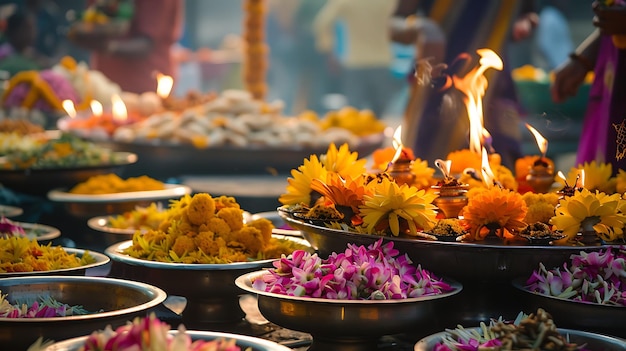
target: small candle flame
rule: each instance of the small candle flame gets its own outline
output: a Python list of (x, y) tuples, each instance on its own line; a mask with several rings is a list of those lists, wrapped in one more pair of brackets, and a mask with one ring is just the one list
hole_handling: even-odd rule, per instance
[(436, 167), (440, 169), (443, 173), (444, 179), (450, 179), (451, 177), (450, 172), (452, 160), (448, 160), (436, 159), (434, 163)]
[(567, 184), (567, 178), (565, 176), (562, 172), (563, 171), (558, 171), (557, 174), (557, 176), (563, 180), (565, 184), (566, 186)]
[(170, 94), (172, 90), (173, 86), (173, 78), (170, 76), (159, 73), (157, 75), (157, 89), (156, 91), (157, 95), (163, 99), (166, 99)]
[(403, 146), (402, 139), (401, 141), (402, 131), (402, 127), (401, 125), (396, 128), (396, 129), (393, 135), (392, 141), (392, 145), (395, 149), (395, 153), (391, 161), (391, 163), (393, 163), (397, 161), (400, 157), (402, 152)]
[(545, 158), (548, 146), (548, 140), (541, 135), (536, 129), (527, 123), (525, 123), (526, 126), (533, 135), (537, 143), (539, 149), (542, 154), (542, 158)]
[(580, 189), (584, 188), (585, 184), (585, 170), (583, 169), (581, 169), (579, 174), (580, 178), (578, 179), (577, 180), (576, 184), (576, 188), (580, 188)]
[(77, 114), (75, 107), (75, 106), (72, 100), (67, 99), (62, 101), (62, 106), (70, 118), (75, 118)]
[(123, 101), (120, 96), (119, 96), (115, 94), (111, 96), (112, 106), (112, 115), (114, 120), (118, 122), (125, 122), (127, 119), (127, 110), (125, 105)]
[(483, 182), (486, 184), (487, 188), (491, 188), (495, 183), (495, 176), (490, 166), (487, 151), (483, 146), (482, 151), (481, 174), (482, 174)]
[(99, 101), (95, 100), (91, 100), (90, 103), (90, 107), (93, 115), (97, 117), (99, 117), (103, 115), (103, 107), (101, 103)]

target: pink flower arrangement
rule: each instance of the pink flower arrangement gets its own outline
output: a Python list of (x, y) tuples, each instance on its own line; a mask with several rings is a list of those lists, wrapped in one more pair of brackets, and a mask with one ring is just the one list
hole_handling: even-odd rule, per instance
[(399, 256), (399, 251), (393, 248), (392, 240), (384, 244), (382, 238), (367, 247), (350, 244), (344, 252), (331, 254), (327, 259), (323, 260), (316, 254), (312, 254), (302, 250), (296, 250), (290, 255), (274, 262), (274, 268), (253, 281), (253, 287), (257, 290), (292, 296), (317, 298), (351, 300), (369, 300), (402, 299), (436, 295), (454, 290), (451, 286), (420, 266), (414, 266), (408, 255)]
[(544, 265), (540, 264), (539, 270), (534, 271), (527, 281), (526, 289), (545, 295), (569, 299), (585, 303), (593, 303), (611, 305), (626, 306), (626, 246), (620, 246), (592, 252), (582, 251), (571, 256), (571, 262), (563, 264), (562, 268), (547, 269)]
[(97, 331), (92, 333), (86, 340), (80, 351), (146, 351), (151, 350), (174, 351), (241, 351), (241, 348), (235, 344), (235, 340), (216, 339), (208, 341), (206, 340), (200, 340), (192, 341), (190, 335), (185, 332), (185, 328), (181, 325), (176, 333), (169, 333), (170, 326), (156, 318), (155, 314), (151, 314), (147, 317), (143, 318), (135, 318), (132, 322), (118, 328), (114, 331), (110, 326), (107, 326), (104, 331)]
[(0, 318), (41, 318), (62, 317), (74, 315), (82, 315), (90, 313), (81, 306), (71, 306), (67, 304), (60, 303), (51, 297), (42, 297), (37, 301), (30, 304), (26, 303), (21, 303), (11, 304), (6, 298), (7, 295), (0, 294)]

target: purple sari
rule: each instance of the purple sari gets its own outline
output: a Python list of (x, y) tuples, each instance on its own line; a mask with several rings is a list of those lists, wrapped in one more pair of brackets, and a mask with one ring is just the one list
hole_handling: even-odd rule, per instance
[(610, 36), (602, 36), (595, 68), (595, 78), (590, 91), (588, 104), (577, 154), (577, 164), (593, 161), (611, 163), (613, 167), (613, 174), (617, 173), (618, 169), (626, 169), (626, 50), (621, 50), (615, 47)]

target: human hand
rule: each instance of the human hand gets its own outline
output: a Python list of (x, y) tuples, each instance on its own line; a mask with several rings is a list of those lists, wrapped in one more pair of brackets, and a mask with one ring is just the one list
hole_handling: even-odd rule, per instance
[(583, 84), (588, 71), (586, 67), (574, 59), (570, 58), (554, 70), (554, 80), (551, 87), (551, 96), (553, 101), (557, 103), (562, 103), (567, 99), (576, 95), (580, 86)]
[(539, 18), (537, 14), (533, 12), (524, 15), (516, 20), (513, 26), (512, 33), (512, 37), (514, 41), (519, 41), (528, 38), (532, 33), (533, 29), (537, 26), (539, 22)]
[(593, 24), (600, 29), (601, 33), (607, 35), (615, 35), (626, 34), (626, 4), (623, 2), (614, 2), (612, 5), (608, 6), (598, 1), (594, 1), (592, 7), (595, 14), (596, 14), (593, 19)]

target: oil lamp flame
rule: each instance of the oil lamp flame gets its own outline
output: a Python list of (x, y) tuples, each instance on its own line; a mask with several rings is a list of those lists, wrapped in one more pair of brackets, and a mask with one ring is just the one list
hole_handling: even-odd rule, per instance
[(99, 101), (95, 100), (91, 100), (90, 103), (90, 107), (93, 115), (97, 117), (99, 117), (103, 115), (103, 107), (101, 103)]
[(470, 124), (469, 139), (469, 147), (470, 151), (480, 154), (484, 138), (483, 106), (482, 100), (488, 85), (487, 78), (483, 75), (487, 69), (491, 68), (502, 70), (503, 64), (502, 60), (492, 49), (480, 49), (476, 51), (480, 55), (479, 65), (463, 77), (453, 76), (453, 86), (465, 94), (465, 103)]
[(172, 90), (173, 86), (173, 78), (170, 76), (159, 73), (157, 75), (157, 88), (156, 93), (160, 98), (165, 99), (169, 96)]
[(434, 163), (436, 167), (442, 171), (444, 178), (445, 179), (449, 179), (453, 177), (450, 174), (451, 165), (452, 161), (451, 160), (447, 160), (437, 159)]
[(400, 157), (402, 153), (403, 145), (401, 138), (402, 132), (402, 126), (398, 126), (395, 131), (393, 135), (392, 141), (392, 145), (395, 149), (395, 153), (391, 161), (391, 163), (393, 163), (397, 161)]
[(537, 143), (539, 149), (542, 154), (542, 158), (543, 156), (544, 158), (547, 151), (548, 145), (548, 140), (541, 135), (536, 129), (527, 123), (525, 123), (526, 126), (533, 135)]
[(487, 187), (487, 188), (491, 188), (495, 183), (495, 176), (490, 166), (487, 151), (483, 146), (482, 151), (481, 173), (482, 175), (483, 181)]
[(62, 106), (63, 108), (70, 118), (75, 118), (77, 114), (74, 104), (72, 100), (67, 99), (62, 101)]
[(112, 103), (112, 115), (114, 120), (118, 122), (125, 122), (127, 119), (127, 110), (125, 105), (122, 99), (117, 95), (112, 95), (111, 99)]
[(584, 188), (585, 184), (585, 171), (586, 170), (582, 169), (579, 174), (580, 178), (578, 179), (577, 177), (576, 186), (578, 188)]

